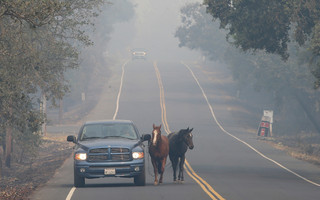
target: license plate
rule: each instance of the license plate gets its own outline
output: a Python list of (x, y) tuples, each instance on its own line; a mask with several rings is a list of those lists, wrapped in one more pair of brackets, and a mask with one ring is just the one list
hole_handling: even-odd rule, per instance
[(115, 175), (116, 174), (115, 169), (116, 168), (105, 168), (104, 170), (104, 174), (107, 175)]

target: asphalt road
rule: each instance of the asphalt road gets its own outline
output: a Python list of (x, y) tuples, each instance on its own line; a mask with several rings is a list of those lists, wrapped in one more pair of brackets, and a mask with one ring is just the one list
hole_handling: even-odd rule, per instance
[[(147, 185), (143, 187), (134, 186), (132, 179), (112, 178), (86, 180), (86, 188), (73, 188), (73, 173), (72, 158), (68, 159), (55, 176), (49, 183), (35, 192), (31, 199), (171, 199), (217, 199), (240, 200), (296, 200), (300, 199), (315, 200), (320, 198), (320, 168), (289, 156), (284, 152), (277, 150), (244, 129), (229, 109), (234, 106), (223, 100), (230, 94), (223, 90), (223, 73), (218, 66), (211, 66), (217, 72), (213, 78), (204, 73), (194, 64), (170, 63), (135, 60), (123, 65), (124, 69), (123, 84), (116, 115), (116, 119), (130, 119), (134, 121), (141, 133), (151, 133), (153, 122), (157, 125), (161, 124), (171, 131), (177, 131), (182, 128), (194, 128), (193, 134), (195, 148), (187, 152), (186, 156), (188, 162), (194, 171), (193, 178), (185, 173), (185, 184), (174, 184), (172, 180), (172, 169), (169, 161), (164, 175), (164, 183), (158, 186), (153, 186), (153, 169), (147, 156)], [(86, 119), (107, 118), (111, 119), (115, 114), (117, 95), (115, 91), (108, 93), (109, 88), (106, 87), (106, 99), (100, 101), (96, 108)], [(118, 74), (113, 81), (113, 88), (120, 85), (121, 70), (119, 66)], [(159, 83), (156, 69), (158, 69), (161, 80)], [(165, 117), (161, 114), (165, 110)], [(163, 135), (167, 132), (162, 129)]]

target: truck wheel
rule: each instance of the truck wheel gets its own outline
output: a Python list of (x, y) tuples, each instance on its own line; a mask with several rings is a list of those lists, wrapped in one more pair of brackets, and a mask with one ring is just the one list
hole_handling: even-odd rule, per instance
[(135, 185), (140, 186), (145, 186), (146, 180), (145, 172), (145, 168), (143, 168), (142, 173), (139, 175), (134, 177), (134, 181)]
[(74, 171), (74, 186), (77, 187), (84, 187), (85, 185), (85, 179), (84, 177), (80, 177), (77, 173), (75, 169)]

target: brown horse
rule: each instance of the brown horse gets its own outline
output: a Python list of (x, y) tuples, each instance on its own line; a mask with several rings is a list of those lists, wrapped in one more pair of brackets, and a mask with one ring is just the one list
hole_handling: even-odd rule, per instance
[(153, 129), (152, 133), (151, 142), (149, 146), (149, 154), (150, 154), (155, 176), (154, 185), (158, 185), (158, 172), (160, 175), (159, 183), (162, 183), (163, 179), (163, 175), (165, 168), (167, 157), (169, 153), (169, 144), (167, 136), (161, 135), (161, 125), (156, 127), (153, 123)]

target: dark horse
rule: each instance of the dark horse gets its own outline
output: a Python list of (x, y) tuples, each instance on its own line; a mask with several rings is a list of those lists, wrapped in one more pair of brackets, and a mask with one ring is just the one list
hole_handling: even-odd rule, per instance
[(160, 175), (159, 183), (162, 183), (164, 170), (165, 168), (167, 157), (169, 153), (169, 144), (167, 136), (161, 135), (161, 125), (156, 127), (153, 123), (153, 129), (152, 133), (151, 142), (149, 146), (149, 154), (150, 154), (155, 176), (154, 185), (158, 185), (158, 172)]
[(169, 157), (171, 161), (173, 169), (173, 181), (176, 182), (176, 171), (178, 163), (179, 163), (179, 168), (178, 181), (179, 181), (183, 182), (184, 180), (183, 169), (185, 161), (185, 154), (188, 148), (191, 149), (195, 148), (194, 147), (193, 142), (193, 137), (192, 133), (193, 127), (192, 129), (186, 128), (188, 129), (182, 129), (178, 132), (174, 132), (169, 134), (168, 136), (169, 142), (169, 149), (170, 149), (169, 153)]

